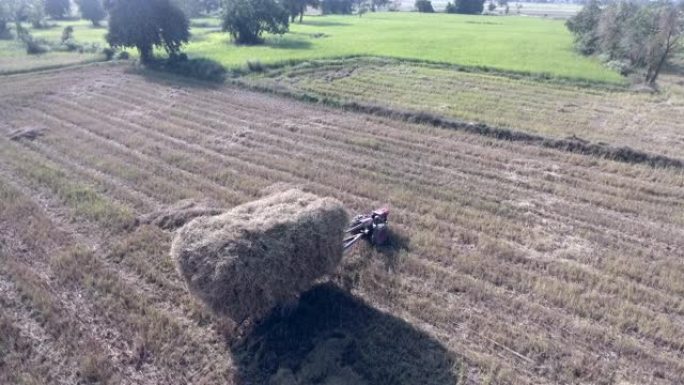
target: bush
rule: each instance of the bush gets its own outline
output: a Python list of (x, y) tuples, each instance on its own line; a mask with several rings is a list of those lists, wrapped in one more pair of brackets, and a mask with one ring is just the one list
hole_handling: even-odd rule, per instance
[(113, 59), (115, 55), (116, 51), (113, 49), (109, 47), (104, 49), (103, 48), (102, 52), (105, 56), (106, 60), (109, 61)]
[(189, 59), (184, 55), (180, 55), (177, 57), (169, 60), (164, 63), (162, 69), (172, 73), (201, 80), (215, 82), (223, 82), (227, 72), (225, 68), (218, 62), (205, 58)]
[(130, 58), (130, 54), (126, 51), (122, 51), (117, 55), (117, 59), (120, 60), (129, 60)]
[(82, 46), (76, 42), (73, 38), (69, 38), (71, 39), (63, 40), (60, 45), (56, 47), (56, 50), (59, 51), (71, 52), (78, 51), (82, 49)]
[(264, 72), (265, 68), (263, 64), (258, 60), (248, 60), (247, 62), (247, 66), (250, 71), (255, 72)]
[(433, 13), (434, 9), (430, 0), (416, 0), (415, 3), (415, 8), (419, 11), (417, 12), (426, 13)]
[(634, 69), (631, 63), (627, 60), (611, 60), (604, 63), (606, 67), (619, 73), (624, 76), (626, 76), (634, 72)]
[(32, 35), (28, 31), (24, 29), (19, 26), (17, 33), (19, 38), (25, 45), (27, 54), (33, 55), (46, 53), (50, 51), (50, 46), (46, 41), (38, 39), (34, 39)]

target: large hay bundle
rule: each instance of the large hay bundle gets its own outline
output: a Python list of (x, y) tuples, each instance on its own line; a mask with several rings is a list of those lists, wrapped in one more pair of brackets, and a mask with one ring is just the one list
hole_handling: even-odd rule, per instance
[(341, 259), (343, 230), (349, 220), (341, 202), (331, 198), (322, 198), (295, 189), (284, 192), (236, 207), (221, 215), (195, 219), (179, 230), (173, 242), (171, 252), (179, 271), (188, 283), (190, 290), (218, 314), (227, 315), (239, 323), (250, 317), (258, 318), (264, 315), (274, 306), (291, 300), (310, 287), (322, 276), (332, 273)]

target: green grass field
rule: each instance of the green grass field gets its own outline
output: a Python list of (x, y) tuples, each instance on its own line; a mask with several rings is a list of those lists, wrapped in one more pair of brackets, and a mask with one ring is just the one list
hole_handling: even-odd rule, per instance
[[(201, 19), (205, 26), (192, 28), (193, 37), (186, 50), (191, 56), (212, 58), (231, 68), (244, 67), (249, 60), (267, 64), (290, 61), (358, 55), (381, 56), (458, 64), (465, 66), (481, 66), (499, 70), (547, 74), (551, 76), (617, 83), (624, 81), (618, 74), (601, 66), (597, 61), (583, 57), (573, 51), (572, 38), (562, 21), (513, 16), (497, 17), (407, 13), (376, 13), (359, 16), (305, 16), (304, 24), (291, 24), (290, 32), (282, 36), (268, 36), (263, 46), (235, 46), (228, 35), (218, 30), (218, 19)], [(34, 32), (35, 37), (58, 40), (64, 25), (75, 25), (75, 39), (84, 42), (98, 41), (104, 43), (103, 37), (106, 32), (104, 28), (96, 29), (81, 21), (60, 23), (60, 27)], [(12, 55), (5, 52), (7, 45), (0, 45), (0, 57)]]

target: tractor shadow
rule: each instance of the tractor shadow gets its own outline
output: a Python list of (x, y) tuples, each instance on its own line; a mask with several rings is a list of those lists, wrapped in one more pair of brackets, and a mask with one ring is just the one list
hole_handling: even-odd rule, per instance
[(388, 232), (388, 239), (384, 245), (374, 247), (374, 251), (379, 255), (388, 270), (395, 270), (401, 262), (401, 254), (410, 251), (410, 238), (401, 231), (398, 231), (394, 228), (390, 228)]
[(431, 384), (437, 385), (456, 384), (453, 357), (439, 342), (400, 319), (379, 311), (330, 283), (316, 286), (302, 295), (297, 306), (288, 312), (276, 310), (231, 347), (239, 372), (239, 383), (283, 385), (314, 384), (398, 385)]

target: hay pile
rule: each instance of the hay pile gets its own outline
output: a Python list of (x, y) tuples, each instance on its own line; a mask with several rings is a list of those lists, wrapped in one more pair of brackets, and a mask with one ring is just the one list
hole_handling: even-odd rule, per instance
[(186, 280), (191, 291), (208, 305), (215, 313), (228, 316), (239, 323), (249, 318), (260, 318), (275, 306), (290, 301), (309, 288), (322, 276), (332, 273), (341, 260), (343, 230), (349, 220), (341, 202), (331, 198), (323, 198), (296, 190), (290, 190), (236, 207), (221, 215), (195, 219), (179, 230), (172, 244), (171, 255), (175, 259), (179, 271)]

